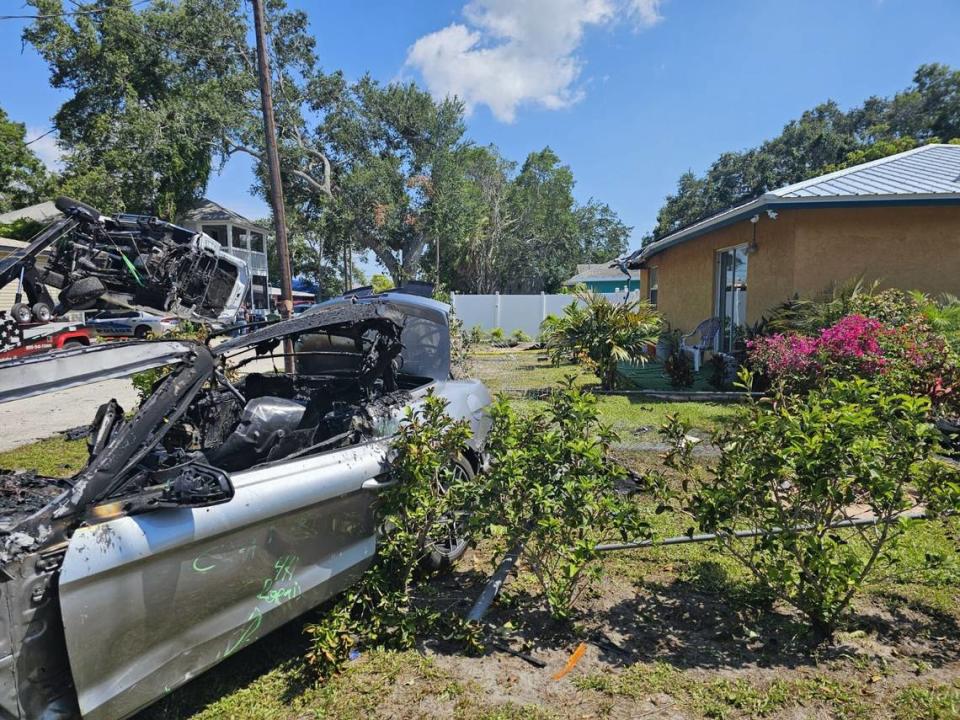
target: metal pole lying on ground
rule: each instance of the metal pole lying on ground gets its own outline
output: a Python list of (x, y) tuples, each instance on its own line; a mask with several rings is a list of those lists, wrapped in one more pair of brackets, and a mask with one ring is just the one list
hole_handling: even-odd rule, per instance
[[(711, 541), (720, 537), (721, 533), (676, 536), (659, 540), (646, 540), (633, 542), (601, 544), (594, 547), (596, 551), (603, 552), (651, 547), (675, 545)], [(914, 511), (907, 513), (901, 513), (891, 518), (885, 519), (875, 517), (851, 519), (830, 524), (827, 529), (832, 529), (883, 524), (897, 521), (901, 519), (927, 519), (926, 511)], [(814, 525), (804, 525), (792, 528), (779, 528), (742, 530), (721, 534), (737, 538), (746, 538), (784, 534), (790, 532), (803, 532), (815, 529)]]
[(522, 542), (508, 552), (468, 614), (467, 618), (468, 622), (479, 622), (487, 612), (503, 585), (507, 576), (514, 566), (523, 548)]
[[(281, 276), (281, 317), (290, 318), (293, 310), (292, 297), (292, 278), (289, 251), (287, 240), (284, 204), (276, 137), (268, 54), (265, 41), (265, 24), (262, 0), (251, 0), (253, 9), (257, 51), (258, 71), (263, 115), (264, 137), (270, 183), (270, 194), (275, 226), (275, 236)], [(295, 370), (290, 340), (285, 340), (285, 345), (290, 345), (285, 354), (285, 371), (292, 374)]]

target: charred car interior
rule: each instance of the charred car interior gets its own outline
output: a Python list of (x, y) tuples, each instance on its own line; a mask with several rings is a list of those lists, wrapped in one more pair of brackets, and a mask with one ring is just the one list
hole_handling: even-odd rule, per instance
[[(222, 251), (220, 244), (207, 236), (149, 216), (122, 214), (108, 218), (92, 207), (62, 196), (54, 203), (63, 214), (30, 240), (27, 247), (0, 261), (0, 287), (16, 281), (29, 302), (18, 301), (10, 310), (13, 322), (26, 323), (36, 320), (43, 322), (69, 311), (111, 306), (120, 306), (174, 314), (184, 318), (221, 323), (232, 322), (249, 286), (249, 277), (245, 262)], [(53, 300), (45, 286), (60, 288), (58, 303)], [(49, 255), (42, 268), (37, 261), (43, 251)]]
[[(343, 299), (222, 343), (139, 342), (77, 350), (0, 364), (0, 402), (83, 384), (96, 365), (97, 377), (121, 377), (150, 369), (159, 376), (146, 400), (133, 413), (113, 399), (101, 405), (85, 435), (89, 459), (81, 471), (66, 479), (45, 478), (29, 471), (0, 471), (0, 717), (124, 718), (281, 624), (350, 585), (371, 561), (377, 542), (371, 507), (379, 489), (390, 485), (389, 443), (407, 409), (416, 406), (429, 389), (447, 399), (450, 415), (470, 421), (474, 440), (463, 451), (471, 473), (480, 467), (490, 395), (479, 381), (451, 379), (447, 307), (432, 300), (398, 295)], [(284, 372), (284, 360), (292, 353), (295, 371)]]

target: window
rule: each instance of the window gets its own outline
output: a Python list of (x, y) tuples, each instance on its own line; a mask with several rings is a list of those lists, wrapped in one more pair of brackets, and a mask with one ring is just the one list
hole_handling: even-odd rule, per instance
[(249, 236), (245, 229), (235, 226), (232, 227), (232, 247), (243, 250), (249, 250)]
[(222, 225), (203, 225), (201, 229), (203, 233), (209, 236), (218, 242), (222, 246), (227, 246), (227, 237), (226, 226)]
[(656, 307), (658, 299), (658, 267), (650, 267), (648, 270), (648, 297), (650, 304)]
[(722, 325), (720, 336), (720, 350), (724, 352), (732, 352), (746, 322), (748, 257), (746, 244), (716, 252), (716, 288), (715, 315), (720, 318)]
[(264, 241), (264, 237), (262, 233), (254, 232), (250, 232), (250, 247), (251, 251), (265, 253)]

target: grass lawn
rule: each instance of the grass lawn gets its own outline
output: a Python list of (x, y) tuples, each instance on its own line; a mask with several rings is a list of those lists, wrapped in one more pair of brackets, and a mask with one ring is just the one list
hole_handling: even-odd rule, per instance
[[(543, 404), (541, 398), (569, 376), (573, 376), (578, 386), (592, 387), (598, 383), (596, 376), (577, 365), (563, 365), (555, 367), (537, 358), (543, 354), (535, 350), (511, 350), (475, 353), (471, 362), (471, 373), (483, 380), (493, 393), (506, 393), (517, 406), (532, 410)], [(598, 395), (598, 405), (602, 418), (620, 434), (622, 442), (631, 447), (638, 438), (648, 443), (657, 441), (657, 431), (669, 414), (677, 414), (689, 421), (700, 434), (707, 435), (717, 428), (720, 421), (734, 411), (734, 405), (722, 403), (684, 402), (670, 402), (633, 395)]]
[(85, 464), (88, 458), (86, 440), (67, 440), (58, 435), (44, 440), (28, 444), (9, 451), (0, 452), (0, 468), (10, 470), (31, 469), (44, 476), (63, 478), (69, 477), (79, 471)]

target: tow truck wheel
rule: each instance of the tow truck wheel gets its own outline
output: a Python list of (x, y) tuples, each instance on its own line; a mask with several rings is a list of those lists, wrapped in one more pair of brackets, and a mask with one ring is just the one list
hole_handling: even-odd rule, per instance
[(33, 318), (32, 312), (29, 306), (25, 303), (16, 303), (11, 309), (11, 316), (17, 323), (22, 324), (30, 323)]
[(49, 306), (42, 302), (38, 302), (32, 306), (32, 313), (35, 319), (39, 322), (49, 322), (53, 317), (52, 312)]

